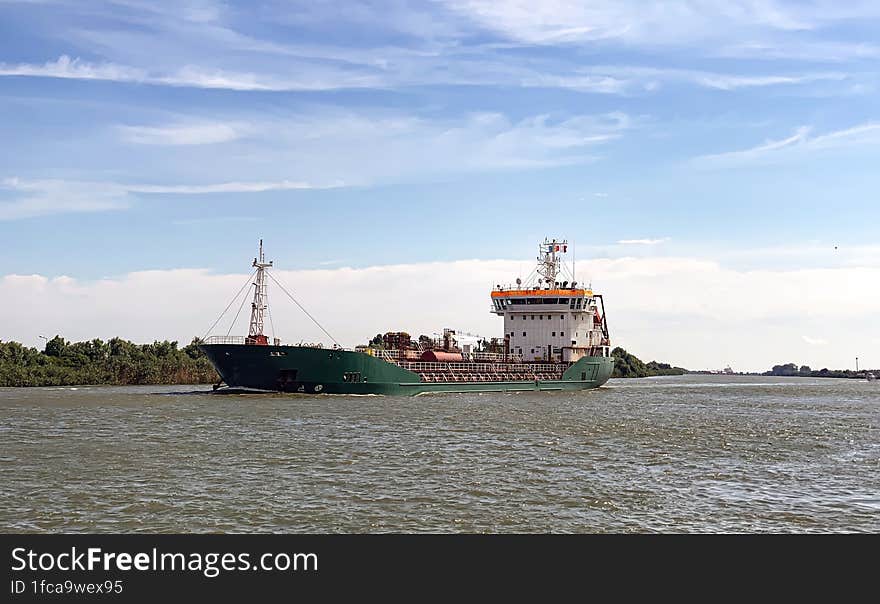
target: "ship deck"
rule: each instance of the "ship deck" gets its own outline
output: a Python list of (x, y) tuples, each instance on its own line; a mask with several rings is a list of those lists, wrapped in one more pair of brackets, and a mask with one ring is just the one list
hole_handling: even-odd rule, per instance
[(507, 363), (499, 362), (477, 363), (471, 362), (454, 363), (397, 361), (396, 365), (419, 376), (421, 382), (429, 383), (448, 382), (458, 383), (485, 382), (553, 381), (562, 379), (563, 374), (573, 364), (569, 363)]

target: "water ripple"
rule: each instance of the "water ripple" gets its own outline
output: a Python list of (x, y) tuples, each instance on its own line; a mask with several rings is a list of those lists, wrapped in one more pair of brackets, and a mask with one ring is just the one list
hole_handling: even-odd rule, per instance
[(612, 532), (878, 532), (880, 521), (880, 393), (873, 384), (854, 381), (705, 376), (614, 381), (603, 390), (579, 393), (439, 395), (415, 398), (211, 395), (193, 387), (0, 389), (0, 530), (19, 532)]

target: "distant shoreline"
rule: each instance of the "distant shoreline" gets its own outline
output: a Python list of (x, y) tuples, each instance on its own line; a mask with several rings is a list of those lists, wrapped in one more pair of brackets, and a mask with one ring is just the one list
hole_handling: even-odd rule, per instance
[[(157, 341), (150, 344), (137, 344), (117, 337), (105, 342), (99, 339), (71, 343), (56, 335), (47, 341), (43, 351), (14, 342), (0, 342), (0, 387), (158, 386), (206, 385), (220, 383), (220, 377), (199, 347), (198, 337), (181, 349), (176, 341)], [(822, 369), (817, 371), (793, 363), (775, 366), (767, 373), (725, 373), (689, 370), (656, 361), (644, 362), (624, 349), (617, 346), (611, 353), (616, 359), (612, 378), (635, 378), (689, 375), (735, 375), (824, 378), (866, 379), (867, 373), (880, 371), (868, 370), (859, 371)]]
[(833, 370), (825, 374), (807, 375), (789, 375), (775, 374), (771, 372), (745, 372), (723, 373), (708, 371), (688, 371), (686, 375), (706, 375), (729, 376), (768, 377), (816, 378), (829, 379), (847, 379), (866, 380), (866, 373), (873, 373), (877, 376), (878, 370), (859, 371), (857, 375), (853, 370), (852, 375), (844, 375), (846, 371)]

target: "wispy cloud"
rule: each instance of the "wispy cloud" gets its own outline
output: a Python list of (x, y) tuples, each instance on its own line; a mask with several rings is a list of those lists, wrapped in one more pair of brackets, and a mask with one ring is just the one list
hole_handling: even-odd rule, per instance
[(144, 82), (147, 78), (146, 72), (136, 68), (109, 63), (93, 63), (82, 61), (78, 58), (71, 58), (66, 55), (62, 55), (56, 60), (38, 64), (21, 63), (17, 64), (0, 63), (0, 76), (21, 76), (89, 80), (104, 80), (124, 82)]
[(129, 185), (125, 187), (129, 192), (155, 194), (174, 194), (195, 195), (219, 193), (254, 193), (270, 191), (295, 190), (324, 189), (342, 187), (343, 183), (316, 185), (310, 183), (284, 180), (273, 182), (230, 182), (196, 185), (145, 185), (141, 184)]
[[(558, 117), (539, 115), (512, 121), (501, 113), (477, 113), (455, 118), (426, 119), (406, 114), (320, 110), (312, 113), (260, 115), (248, 114), (241, 120), (179, 118), (170, 125), (118, 127), (122, 140), (143, 145), (142, 161), (149, 164), (157, 182), (111, 182), (62, 179), (5, 179), (2, 186), (10, 193), (0, 200), (0, 221), (61, 213), (123, 209), (135, 203), (137, 195), (213, 195), (308, 190), (418, 182), (442, 176), (491, 171), (532, 169), (589, 163), (599, 158), (598, 151), (636, 126), (637, 122), (622, 112)], [(183, 161), (194, 166), (183, 177), (177, 168)], [(225, 143), (223, 149), (209, 143)]]
[(870, 122), (860, 125), (810, 137), (811, 128), (807, 126), (799, 127), (792, 136), (778, 140), (769, 140), (756, 146), (747, 149), (701, 156), (694, 159), (693, 164), (703, 167), (723, 167), (748, 163), (756, 160), (789, 157), (785, 154), (813, 152), (831, 149), (867, 145), (880, 145), (880, 123)]
[(743, 88), (806, 84), (821, 81), (840, 81), (846, 79), (846, 75), (838, 73), (822, 73), (795, 75), (765, 75), (747, 76), (709, 73), (701, 72), (688, 72), (687, 77), (699, 85), (720, 90), (735, 90)]
[(247, 222), (256, 222), (260, 220), (257, 216), (217, 216), (215, 217), (203, 217), (187, 219), (179, 219), (171, 221), (171, 224), (181, 226), (185, 226), (209, 224)]
[(802, 337), (803, 341), (812, 346), (823, 346), (828, 344), (827, 340), (819, 338), (814, 338), (809, 336), (803, 335)]
[(564, 116), (536, 115), (512, 121), (507, 115), (492, 112), (476, 113), (454, 118), (425, 118), (404, 114), (381, 112), (320, 112), (283, 121), (270, 122), (265, 126), (275, 144), (280, 140), (291, 144), (282, 159), (323, 180), (332, 180), (331, 173), (351, 184), (367, 184), (409, 182), (444, 175), (583, 164), (595, 161), (605, 146), (620, 138), (638, 125), (638, 121), (621, 112)]
[(880, 58), (880, 46), (874, 43), (811, 39), (787, 38), (780, 40), (752, 41), (732, 43), (713, 50), (715, 55), (721, 57), (753, 59), (768, 61), (787, 59), (820, 63), (837, 63), (875, 59)]
[(124, 125), (118, 126), (118, 130), (123, 140), (136, 144), (157, 145), (197, 145), (223, 143), (238, 139), (245, 135), (247, 131), (247, 124), (223, 123), (192, 123), (163, 126), (136, 126)]
[(255, 193), (282, 190), (302, 190), (342, 185), (314, 186), (304, 182), (283, 181), (273, 182), (232, 182), (198, 185), (151, 185), (63, 180), (58, 179), (27, 180), (16, 178), (6, 178), (0, 181), (0, 192), (5, 191), (10, 194), (10, 199), (0, 199), (0, 221), (5, 221), (59, 214), (121, 210), (128, 208), (135, 202), (133, 194), (169, 194), (192, 195), (219, 193)]
[(656, 91), (664, 83), (682, 83), (725, 91), (768, 86), (791, 86), (846, 79), (846, 74), (824, 72), (792, 74), (786, 73), (744, 74), (626, 65), (584, 66), (562, 60), (519, 60), (514, 56), (496, 56), (489, 52), (476, 58), (470, 54), (416, 56), (398, 52), (395, 59), (385, 59), (381, 67), (373, 63), (345, 66), (318, 63), (286, 64), (273, 70), (246, 72), (194, 65), (188, 65), (169, 72), (150, 70), (112, 63), (92, 63), (63, 55), (59, 59), (40, 64), (0, 64), (0, 76), (12, 76), (113, 81), (148, 85), (262, 92), (320, 91), (346, 89), (395, 89), (425, 85), (472, 86), (512, 86), (526, 88), (556, 88), (588, 93), (626, 95)]
[(876, 19), (880, 14), (880, 10), (875, 3), (859, 2), (846, 5), (828, 0), (815, 0), (811, 2), (791, 2), (784, 0), (730, 0), (723, 2), (708, 0), (669, 0), (648, 5), (640, 0), (599, 0), (588, 2), (570, 0), (536, 3), (525, 0), (447, 0), (446, 5), (484, 28), (508, 39), (528, 44), (576, 44), (617, 41), (633, 45), (687, 45), (711, 40), (728, 39), (732, 40), (791, 32), (810, 31), (829, 24), (855, 19)]
[(836, 72), (779, 73), (741, 75), (742, 74), (691, 69), (629, 65), (594, 65), (586, 67), (576, 67), (577, 73), (588, 74), (595, 78), (603, 77), (615, 77), (620, 84), (620, 92), (631, 92), (637, 89), (646, 90), (655, 90), (664, 83), (685, 84), (725, 91), (732, 91), (741, 89), (780, 86), (795, 86), (824, 81), (840, 81), (847, 78), (847, 74)]
[(670, 241), (670, 238), (666, 237), (667, 238), (649, 239), (626, 239), (617, 241), (617, 244), (622, 245), (636, 245), (651, 246), (661, 244)]
[(129, 207), (132, 200), (125, 189), (113, 184), (89, 182), (74, 182), (54, 180), (22, 180), (15, 178), (5, 178), (0, 183), (0, 191), (5, 190), (11, 193), (11, 198), (0, 201), (0, 221), (12, 220), (63, 213), (120, 210)]
[(188, 65), (168, 73), (162, 73), (114, 63), (93, 63), (63, 55), (56, 60), (40, 64), (26, 63), (10, 64), (0, 62), (0, 76), (17, 76), (87, 80), (99, 80), (154, 85), (243, 91), (314, 91), (351, 88), (383, 87), (382, 81), (367, 74), (347, 74), (327, 69), (310, 74), (296, 75), (292, 73), (282, 74), (232, 71), (221, 69)]

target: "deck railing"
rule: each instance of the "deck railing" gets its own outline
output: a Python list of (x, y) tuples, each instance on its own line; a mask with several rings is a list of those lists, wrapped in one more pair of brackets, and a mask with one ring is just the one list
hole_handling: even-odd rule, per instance
[(201, 343), (210, 345), (219, 344), (246, 345), (247, 336), (211, 336), (204, 339)]
[(508, 372), (515, 373), (532, 373), (536, 372), (551, 373), (558, 372), (568, 368), (568, 364), (537, 364), (481, 363), (451, 363), (429, 362), (397, 362), (398, 367), (415, 372), (447, 372), (490, 373)]

